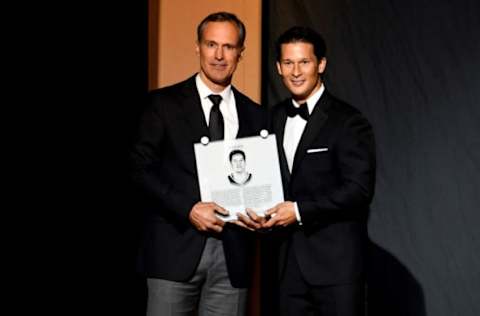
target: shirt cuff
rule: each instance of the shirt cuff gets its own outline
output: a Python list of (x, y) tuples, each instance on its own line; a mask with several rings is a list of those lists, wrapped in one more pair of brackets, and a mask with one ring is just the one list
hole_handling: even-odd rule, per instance
[(299, 211), (297, 202), (294, 202), (294, 208), (297, 221), (299, 225), (303, 225), (303, 223), (301, 221), (301, 217)]

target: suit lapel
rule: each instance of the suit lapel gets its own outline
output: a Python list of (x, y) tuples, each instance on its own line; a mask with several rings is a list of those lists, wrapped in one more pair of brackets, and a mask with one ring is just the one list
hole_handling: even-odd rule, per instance
[(206, 122), (205, 117), (201, 104), (200, 98), (195, 82), (195, 75), (185, 82), (179, 97), (180, 97), (180, 101), (179, 105), (181, 112), (181, 117), (186, 120), (190, 131), (195, 142), (199, 142), (201, 137), (205, 136), (209, 136), (208, 126)]
[(246, 104), (245, 106), (244, 101), (239, 95), (239, 93), (232, 85), (232, 90), (235, 100), (236, 109), (238, 117), (238, 129), (237, 134), (235, 138), (239, 138), (243, 137), (247, 134), (248, 128), (248, 119), (249, 121)]
[(306, 154), (308, 148), (314, 140), (317, 135), (324, 124), (328, 116), (325, 112), (330, 103), (329, 97), (327, 91), (324, 91), (322, 96), (317, 103), (306, 125), (295, 154), (292, 170), (292, 175), (295, 175), (296, 171), (300, 165)]

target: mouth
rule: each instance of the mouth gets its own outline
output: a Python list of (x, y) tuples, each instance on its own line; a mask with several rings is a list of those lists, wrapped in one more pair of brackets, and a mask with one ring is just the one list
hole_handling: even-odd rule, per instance
[(290, 81), (293, 86), (294, 86), (298, 87), (302, 85), (304, 85), (302, 84), (306, 81), (302, 79), (293, 79), (291, 80)]
[(215, 64), (210, 64), (211, 67), (218, 70), (223, 70), (227, 68), (227, 64), (217, 64), (213, 63)]

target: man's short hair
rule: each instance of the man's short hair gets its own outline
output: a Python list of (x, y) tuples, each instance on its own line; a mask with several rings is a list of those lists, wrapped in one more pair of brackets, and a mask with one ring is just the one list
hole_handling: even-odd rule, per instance
[(230, 162), (232, 161), (232, 157), (237, 154), (243, 155), (242, 156), (245, 161), (246, 159), (246, 157), (244, 151), (240, 150), (232, 150), (234, 151), (230, 152), (229, 156), (229, 160)]
[(244, 48), (244, 43), (246, 36), (246, 30), (244, 25), (242, 21), (238, 19), (236, 15), (228, 12), (217, 12), (209, 15), (203, 19), (197, 27), (197, 41), (200, 43), (202, 39), (204, 29), (209, 22), (230, 22), (236, 26), (238, 30), (239, 34), (239, 40), (238, 44), (240, 48)]
[(321, 60), (326, 54), (326, 44), (322, 36), (314, 30), (308, 27), (300, 26), (294, 26), (283, 33), (279, 37), (276, 42), (276, 58), (279, 62), (281, 58), (281, 46), (284, 44), (295, 43), (299, 42), (308, 43), (312, 44), (314, 49), (314, 53), (318, 60)]

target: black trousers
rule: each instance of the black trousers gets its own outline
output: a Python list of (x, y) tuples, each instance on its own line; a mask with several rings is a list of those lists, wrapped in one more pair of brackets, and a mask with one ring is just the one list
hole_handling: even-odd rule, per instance
[(363, 316), (365, 308), (364, 297), (365, 299), (365, 287), (364, 282), (359, 282), (346, 284), (336, 285), (319, 286), (310, 284), (303, 276), (298, 265), (295, 255), (292, 250), (289, 254), (287, 264), (279, 286), (280, 316), (311, 316)]

